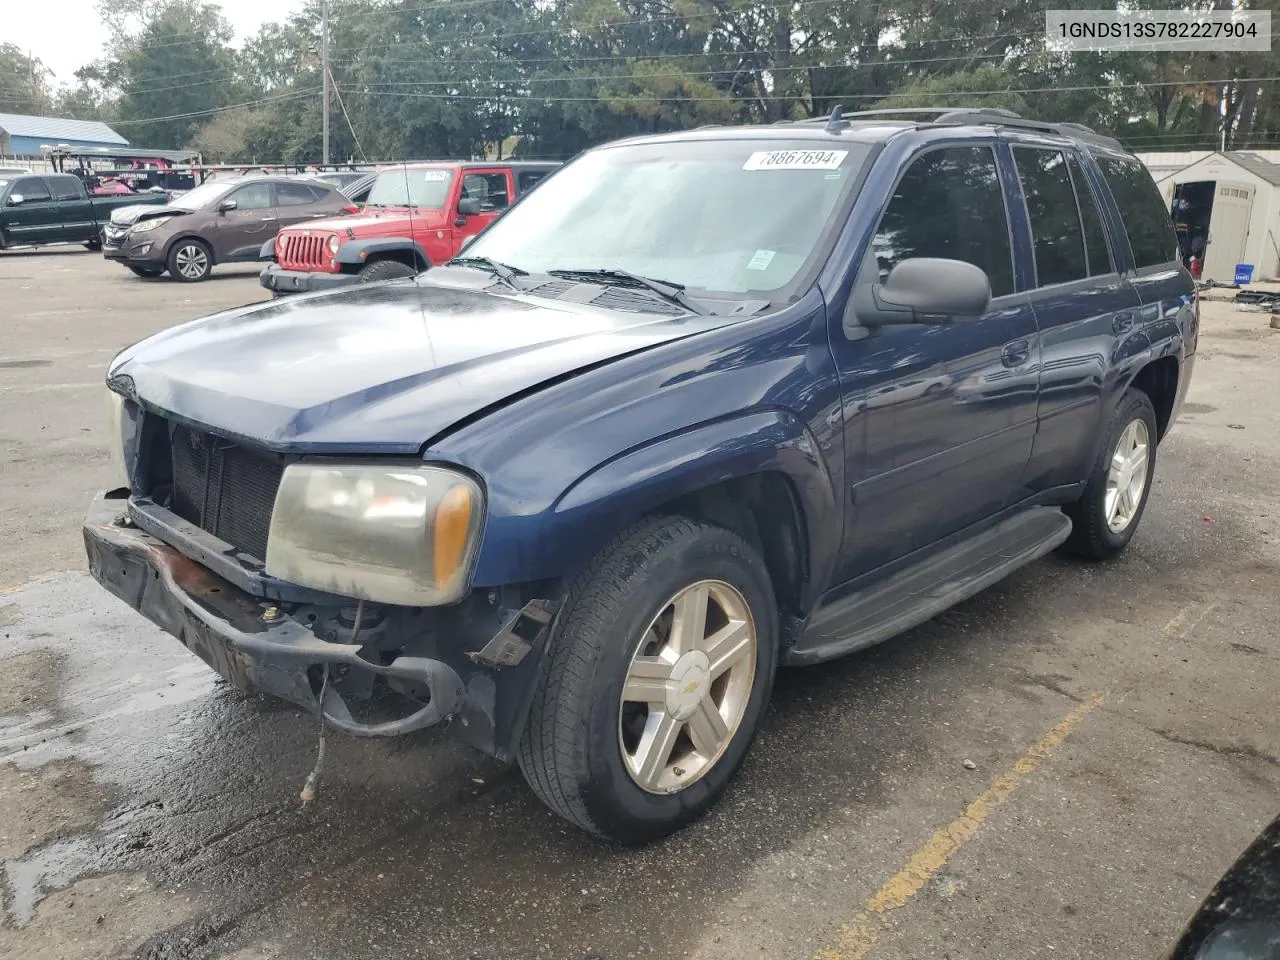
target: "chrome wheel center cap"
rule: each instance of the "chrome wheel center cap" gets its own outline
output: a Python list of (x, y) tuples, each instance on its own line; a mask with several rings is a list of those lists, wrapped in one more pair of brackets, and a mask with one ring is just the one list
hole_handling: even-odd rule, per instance
[(669, 713), (676, 721), (684, 721), (692, 717), (710, 690), (711, 678), (709, 657), (703, 651), (695, 650), (681, 656), (673, 667), (666, 693), (666, 706)]

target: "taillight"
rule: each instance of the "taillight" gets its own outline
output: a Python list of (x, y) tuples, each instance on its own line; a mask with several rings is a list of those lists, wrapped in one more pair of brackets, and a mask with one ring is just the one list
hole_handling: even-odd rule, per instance
[(350, 214), (358, 213), (360, 211), (360, 207), (355, 204), (348, 204), (343, 207), (343, 213)]

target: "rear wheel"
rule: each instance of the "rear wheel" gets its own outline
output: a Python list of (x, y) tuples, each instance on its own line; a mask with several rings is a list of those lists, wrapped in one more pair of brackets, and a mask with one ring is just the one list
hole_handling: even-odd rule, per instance
[(169, 253), (167, 261), (170, 277), (181, 282), (197, 282), (205, 280), (210, 275), (212, 264), (212, 254), (208, 246), (202, 241), (192, 238), (185, 238), (174, 244)]
[(394, 260), (380, 260), (368, 264), (361, 269), (358, 274), (358, 281), (364, 283), (415, 276), (419, 271), (410, 265)]
[(1124, 549), (1135, 533), (1148, 500), (1155, 463), (1157, 427), (1154, 409), (1148, 396), (1139, 390), (1131, 389), (1124, 394), (1108, 427), (1107, 438), (1087, 482), (1081, 499), (1066, 509), (1073, 522), (1072, 533), (1066, 545), (1070, 551), (1086, 558), (1100, 560), (1110, 559)]
[(648, 520), (616, 538), (574, 582), (559, 613), (519, 753), (520, 768), (536, 794), (556, 813), (592, 832), (621, 843), (639, 843), (671, 833), (703, 814), (723, 793), (753, 740), (771, 690), (778, 654), (777, 612), (768, 571), (756, 550), (733, 532), (682, 517)]
[(164, 268), (147, 266), (127, 265), (129, 270), (137, 276), (142, 277), (153, 278), (161, 276), (164, 272)]

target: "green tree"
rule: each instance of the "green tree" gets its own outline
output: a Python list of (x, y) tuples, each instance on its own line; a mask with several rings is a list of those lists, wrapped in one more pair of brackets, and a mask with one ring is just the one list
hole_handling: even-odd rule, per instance
[(0, 112), (35, 115), (47, 113), (53, 104), (49, 84), (50, 72), (41, 62), (14, 44), (4, 42), (0, 47)]

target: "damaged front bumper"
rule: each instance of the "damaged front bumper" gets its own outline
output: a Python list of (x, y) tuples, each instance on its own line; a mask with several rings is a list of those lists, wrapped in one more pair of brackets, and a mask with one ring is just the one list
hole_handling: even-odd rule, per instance
[[(553, 606), (537, 599), (509, 607), (497, 590), (445, 609), (393, 608), (376, 629), (356, 630), (341, 638), (331, 629), (318, 636), (321, 624), (337, 622), (338, 610), (314, 605), (284, 604), (255, 597), (191, 559), (166, 542), (133, 526), (126, 491), (120, 490), (92, 502), (83, 529), (91, 574), (102, 586), (169, 633), (238, 689), (277, 696), (321, 715), (327, 724), (355, 736), (397, 736), (447, 721), (462, 740), (503, 760), (513, 757), (537, 679)], [(376, 722), (356, 718), (351, 708), (381, 685), (399, 690), (408, 713)]]

